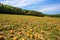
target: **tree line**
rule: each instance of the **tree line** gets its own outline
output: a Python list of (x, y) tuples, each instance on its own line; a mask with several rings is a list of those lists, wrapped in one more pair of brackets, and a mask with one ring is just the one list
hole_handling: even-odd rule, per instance
[(33, 11), (31, 10), (27, 10), (20, 8), (7, 5), (1, 4), (0, 2), (0, 13), (9, 14), (14, 14), (23, 15), (27, 15), (38, 16), (43, 16), (42, 12)]

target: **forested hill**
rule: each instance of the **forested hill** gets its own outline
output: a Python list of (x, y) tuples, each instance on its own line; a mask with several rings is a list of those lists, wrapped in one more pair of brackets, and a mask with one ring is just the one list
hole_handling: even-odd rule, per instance
[(60, 17), (60, 14), (52, 15), (44, 14), (41, 12), (30, 10), (26, 10), (21, 8), (15, 7), (9, 5), (1, 4), (0, 2), (0, 13), (7, 14), (13, 14), (24, 15), (37, 16), (43, 17), (43, 16), (56, 17)]
[(31, 10), (27, 10), (20, 8), (7, 5), (1, 4), (0, 2), (0, 13), (7, 14), (14, 14), (23, 15), (27, 15), (38, 16), (43, 16), (42, 12), (33, 11)]

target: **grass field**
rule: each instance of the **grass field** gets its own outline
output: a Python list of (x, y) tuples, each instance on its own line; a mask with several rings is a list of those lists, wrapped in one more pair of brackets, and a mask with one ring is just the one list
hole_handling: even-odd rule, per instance
[(60, 40), (60, 18), (56, 18), (46, 17), (40, 17), (30, 16), (16, 15), (2, 14), (0, 14), (0, 40)]

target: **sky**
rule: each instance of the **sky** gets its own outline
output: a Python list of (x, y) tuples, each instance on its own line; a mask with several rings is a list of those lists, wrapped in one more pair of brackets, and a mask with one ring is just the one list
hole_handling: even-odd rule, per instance
[(60, 0), (0, 0), (0, 4), (1, 3), (9, 5), (16, 7), (23, 8), (21, 9), (33, 10), (41, 12), (45, 14), (60, 14)]

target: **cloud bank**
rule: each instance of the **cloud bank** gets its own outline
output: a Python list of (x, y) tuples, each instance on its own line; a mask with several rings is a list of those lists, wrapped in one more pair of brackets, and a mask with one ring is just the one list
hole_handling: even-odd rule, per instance
[(54, 10), (57, 14), (60, 10), (60, 4), (54, 4), (50, 5), (45, 5), (40, 7), (40, 9), (38, 6), (37, 10), (43, 12), (54, 12)]
[(47, 0), (6, 0), (1, 2), (1, 3), (7, 4), (18, 7), (22, 7), (30, 5), (35, 4), (39, 2), (43, 2)]

